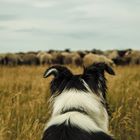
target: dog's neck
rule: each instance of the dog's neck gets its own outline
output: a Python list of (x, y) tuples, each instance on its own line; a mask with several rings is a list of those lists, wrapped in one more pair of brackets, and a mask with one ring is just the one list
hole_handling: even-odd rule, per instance
[(73, 112), (77, 112), (85, 115), (89, 118), (92, 119), (97, 126), (101, 129), (106, 132), (108, 131), (108, 115), (106, 110), (101, 100), (96, 94), (92, 93), (87, 93), (82, 91), (70, 90), (69, 91), (65, 91), (63, 92), (59, 95), (55, 97), (54, 96), (53, 107), (53, 111), (52, 116), (58, 116), (63, 114), (67, 114)]

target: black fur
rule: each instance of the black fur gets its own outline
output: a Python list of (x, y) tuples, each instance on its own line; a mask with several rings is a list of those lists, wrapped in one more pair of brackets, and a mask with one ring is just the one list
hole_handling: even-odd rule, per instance
[(107, 65), (108, 64), (102, 63), (94, 63), (94, 64), (84, 69), (84, 75), (83, 73), (82, 77), (86, 82), (90, 88), (94, 93), (98, 94), (99, 90), (101, 92), (105, 100), (106, 98), (106, 92), (107, 88), (106, 83), (106, 79), (104, 75), (104, 73), (105, 71), (110, 74), (112, 75), (116, 75), (115, 74), (112, 68)]
[[(50, 87), (52, 95), (53, 94), (58, 93), (58, 94), (62, 93), (63, 90), (66, 89), (68, 90), (73, 89), (85, 91), (87, 91), (86, 87), (85, 87), (80, 79), (81, 75), (73, 75), (67, 68), (62, 66), (57, 65), (52, 67), (51, 67), (45, 71), (44, 76), (44, 78), (46, 78), (51, 75), (55, 76), (54, 77), (54, 78), (51, 83), (51, 87)], [(45, 76), (47, 72), (51, 69), (54, 68), (58, 71), (57, 72), (53, 72), (48, 75), (47, 77)]]
[(67, 90), (73, 89), (88, 92), (88, 91), (83, 82), (81, 79), (85, 80), (85, 81), (93, 92), (97, 94), (98, 94), (98, 91), (100, 91), (105, 99), (106, 97), (106, 88), (107, 90), (106, 81), (104, 74), (105, 71), (112, 75), (114, 75), (115, 74), (113, 70), (107, 64), (103, 63), (94, 63), (94, 64), (84, 69), (84, 73), (80, 75), (73, 75), (70, 70), (69, 70), (65, 67), (57, 65), (49, 68), (50, 69), (47, 69), (44, 75), (45, 78), (46, 73), (51, 69), (54, 68), (58, 71), (57, 72), (53, 72), (48, 75), (47, 77), (51, 75), (54, 75), (54, 78), (51, 83), (51, 93), (53, 94), (58, 93), (56, 94), (61, 94), (65, 88)]
[(69, 123), (68, 125), (65, 125), (65, 121), (63, 124), (58, 125), (54, 125), (48, 128), (44, 133), (42, 140), (113, 140), (113, 138), (112, 137), (108, 135), (103, 132), (90, 132), (90, 133), (83, 130), (79, 128), (73, 126)]
[[(55, 79), (56, 78), (60, 77), (58, 78), (64, 77), (68, 77), (72, 76), (72, 74), (70, 70), (65, 67), (58, 65), (54, 65), (56, 66), (53, 66), (46, 70), (44, 74), (44, 78), (46, 78), (50, 76), (50, 75), (54, 75)], [(46, 73), (47, 74), (49, 70), (51, 70), (52, 69), (56, 69), (56, 71), (53, 71), (48, 75), (46, 77)]]

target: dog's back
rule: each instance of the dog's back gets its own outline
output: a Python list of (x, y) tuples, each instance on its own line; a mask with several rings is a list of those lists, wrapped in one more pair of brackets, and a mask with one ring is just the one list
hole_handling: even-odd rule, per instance
[(71, 124), (67, 125), (66, 126), (63, 122), (63, 124), (57, 125), (50, 126), (44, 133), (43, 138), (42, 140), (114, 140), (110, 136), (103, 132), (87, 132), (81, 129), (70, 125)]

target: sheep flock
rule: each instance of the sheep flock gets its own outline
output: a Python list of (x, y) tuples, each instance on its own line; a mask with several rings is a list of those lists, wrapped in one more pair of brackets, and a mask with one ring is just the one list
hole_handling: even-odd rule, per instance
[(140, 51), (138, 50), (127, 49), (125, 50), (114, 50), (102, 51), (94, 49), (90, 51), (71, 51), (68, 49), (67, 49), (63, 51), (59, 51), (51, 50), (47, 51), (29, 52), (10, 53), (0, 54), (0, 65), (16, 66), (19, 65), (46, 65), (50, 64), (51, 65), (53, 64), (70, 65), (70, 64), (78, 66), (87, 66), (93, 63), (94, 62), (104, 62), (111, 66), (116, 65), (139, 65), (140, 63)]

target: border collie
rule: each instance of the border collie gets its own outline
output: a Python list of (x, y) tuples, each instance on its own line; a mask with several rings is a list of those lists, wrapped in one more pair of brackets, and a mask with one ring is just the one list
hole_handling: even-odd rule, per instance
[(46, 70), (44, 74), (44, 79), (52, 75), (55, 76), (51, 82), (50, 87), (51, 91), (52, 115), (50, 119), (46, 125), (45, 128), (42, 140), (113, 140), (108, 131), (108, 116), (106, 98), (106, 89), (107, 91), (106, 81), (104, 73), (105, 71), (111, 75), (115, 75), (115, 74), (111, 67), (104, 63), (94, 63), (94, 64), (84, 69), (83, 74), (77, 75), (72, 74), (70, 70), (63, 66), (56, 65), (51, 67)]

